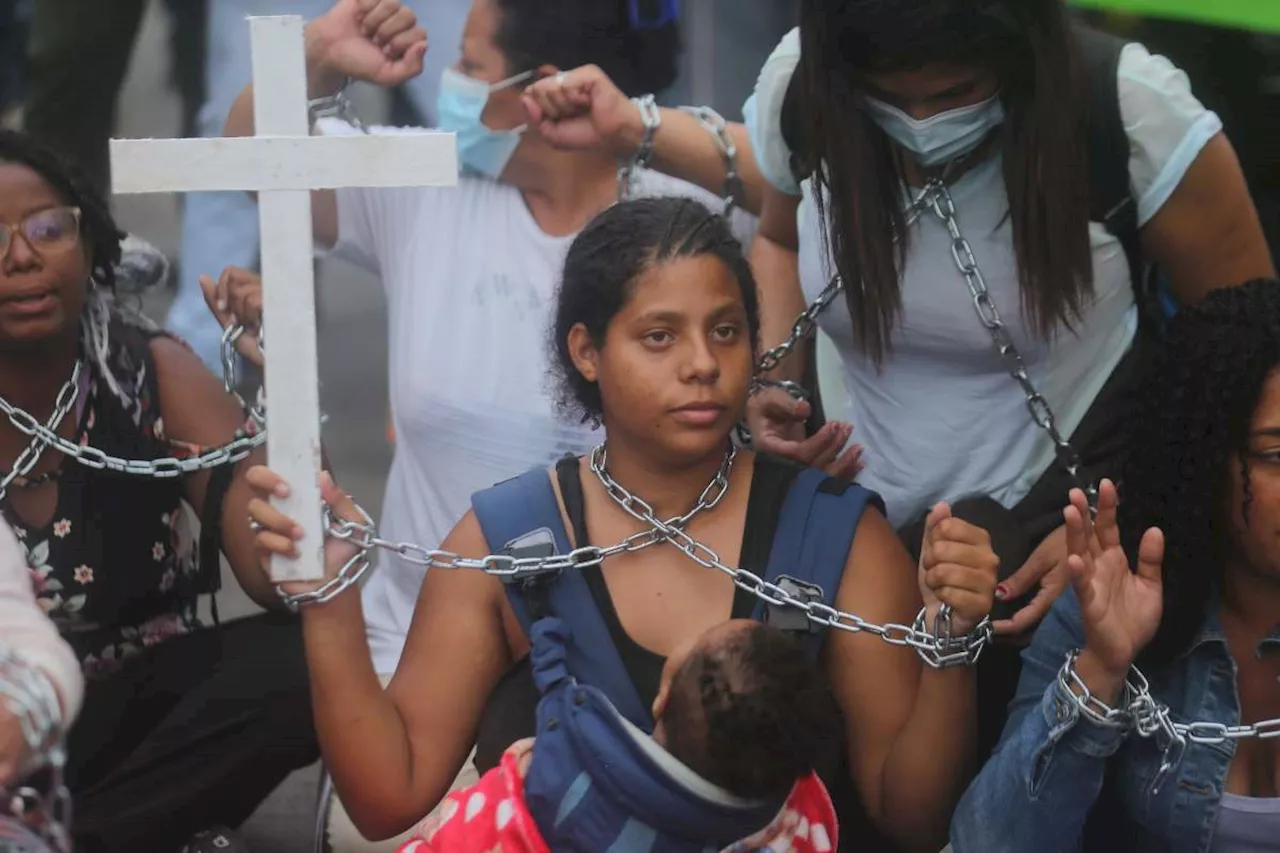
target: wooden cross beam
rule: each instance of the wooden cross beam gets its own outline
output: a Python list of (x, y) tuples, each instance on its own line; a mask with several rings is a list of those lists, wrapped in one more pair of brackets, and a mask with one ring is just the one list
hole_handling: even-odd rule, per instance
[(323, 541), (318, 476), (321, 462), (312, 230), (310, 190), (348, 187), (449, 186), (457, 183), (458, 167), (455, 137), (445, 133), (336, 137), (310, 136), (302, 18), (288, 16), (250, 18), (257, 137), (228, 139), (111, 140), (113, 187), (118, 194), (236, 190), (258, 192), (265, 323), (271, 340), (264, 377), (269, 394), (267, 451), (270, 464), (293, 488), (290, 498), (273, 500), (278, 508), (301, 524), (306, 534), (297, 560), (273, 559), (270, 573), (275, 582), (323, 578)]

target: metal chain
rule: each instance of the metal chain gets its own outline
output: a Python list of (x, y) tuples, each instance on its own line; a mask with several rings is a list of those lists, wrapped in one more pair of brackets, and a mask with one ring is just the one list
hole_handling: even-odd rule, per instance
[(661, 114), (654, 95), (644, 95), (630, 99), (639, 111), (644, 132), (640, 144), (631, 157), (620, 163), (618, 170), (618, 201), (626, 201), (632, 198), (635, 192), (634, 179), (636, 170), (647, 169), (653, 156), (653, 145), (654, 137), (661, 124)]
[(353, 82), (353, 78), (347, 76), (336, 93), (311, 100), (307, 104), (309, 124), (313, 129), (322, 118), (333, 117), (342, 120), (357, 130), (366, 135), (370, 132), (356, 114), (347, 93)]
[[(13, 405), (0, 395), (0, 414), (5, 415), (13, 426), (34, 440), (19, 458), (19, 465), (31, 466), (32, 445), (38, 442), (42, 449), (52, 447), (85, 466), (95, 470), (107, 470), (128, 475), (169, 479), (237, 462), (245, 458), (266, 441), (265, 430), (249, 436), (240, 431), (231, 442), (188, 458), (166, 457), (143, 460), (129, 459), (112, 455), (90, 445), (80, 445), (57, 434), (54, 427), (41, 423), (28, 412)], [(63, 386), (55, 406), (71, 406), (78, 395), (78, 376), (81, 368), (78, 363), (73, 371), (73, 380)], [(10, 475), (19, 468), (16, 464)], [(6, 476), (7, 483), (13, 476)]]
[(722, 197), (725, 205), (722, 214), (728, 218), (740, 204), (745, 192), (737, 164), (738, 150), (728, 129), (728, 124), (718, 112), (708, 106), (681, 106), (679, 110), (695, 118), (703, 129), (711, 135), (720, 150), (725, 167), (725, 179)]
[[(56, 432), (62, 422), (73, 407), (77, 398), (83, 364), (77, 360), (71, 376), (60, 390), (55, 400), (54, 410), (44, 425), (50, 432)], [(0, 502), (6, 497), (9, 486), (16, 480), (27, 476), (38, 462), (48, 445), (38, 437), (32, 440), (17, 458), (12, 468), (0, 480)]]
[[(1096, 507), (1098, 493), (1096, 484), (1084, 480), (1082, 462), (1076, 450), (1060, 432), (1051, 406), (1032, 380), (1023, 359), (993, 301), (971, 247), (959, 227), (954, 203), (945, 179), (935, 178), (929, 182), (907, 210), (908, 226), (914, 225), (925, 210), (932, 211), (947, 230), (951, 240), (951, 256), (969, 288), (978, 317), (989, 333), (1005, 368), (1024, 394), (1027, 408), (1033, 423), (1047, 434), (1053, 443), (1057, 459), (1075, 483), (1086, 494), (1090, 507)], [(764, 353), (758, 362), (757, 373), (771, 372), (800, 343), (812, 335), (817, 327), (817, 319), (844, 287), (838, 274), (796, 320), (786, 341)], [(779, 385), (776, 380), (756, 380), (753, 389)], [(796, 397), (794, 389), (787, 386), (787, 391)]]
[(684, 529), (696, 515), (714, 508), (727, 493), (732, 466), (738, 450), (732, 447), (717, 473), (689, 512), (667, 521), (658, 520), (651, 505), (615, 481), (607, 472), (607, 454), (602, 444), (591, 453), (590, 466), (611, 499), (634, 518), (645, 524), (646, 528), (609, 547), (583, 546), (564, 554), (545, 557), (519, 557), (497, 553), (480, 558), (464, 558), (455, 553), (381, 539), (365, 513), (365, 523), (326, 517), (326, 534), (354, 545), (359, 551), (332, 580), (309, 594), (282, 597), (292, 607), (328, 601), (355, 583), (342, 577), (362, 570), (358, 564), (372, 548), (385, 550), (413, 563), (431, 568), (475, 570), (512, 582), (600, 564), (613, 555), (638, 551), (661, 542), (670, 543), (699, 565), (726, 573), (736, 585), (770, 606), (796, 608), (815, 626), (874, 635), (891, 645), (912, 647), (930, 667), (941, 668), (974, 664), (995, 635), (989, 618), (985, 618), (964, 637), (951, 637), (949, 608), (943, 607), (935, 621), (933, 634), (927, 630), (925, 610), (921, 610), (912, 625), (889, 623), (881, 626), (817, 601), (805, 601), (748, 570), (727, 566), (713, 549), (690, 536)]
[(54, 685), (40, 668), (17, 651), (0, 643), (0, 701), (4, 701), (19, 721), (28, 750), (27, 759), (19, 769), (20, 776), (26, 776), (47, 766), (51, 779), (48, 795), (43, 795), (32, 787), (21, 786), (9, 791), (1, 789), (8, 811), (25, 826), (35, 818), (40, 837), (60, 851), (70, 851), (71, 797), (63, 777), (66, 760), (61, 703)]
[(950, 637), (950, 611), (945, 607), (936, 622), (934, 634), (925, 630), (925, 610), (920, 612), (912, 626), (891, 623), (878, 625), (818, 601), (806, 601), (795, 597), (779, 586), (747, 570), (726, 565), (715, 551), (680, 528), (668, 526), (656, 517), (650, 505), (615, 481), (607, 471), (607, 451), (602, 444), (591, 453), (591, 469), (614, 502), (631, 516), (645, 524), (699, 565), (720, 571), (730, 577), (734, 584), (770, 606), (795, 608), (803, 612), (810, 622), (822, 628), (834, 628), (854, 633), (869, 633), (892, 645), (911, 646), (931, 667), (942, 668), (976, 663), (985, 645), (993, 639), (994, 632), (989, 618), (985, 618), (963, 638)]
[[(663, 534), (654, 529), (639, 532), (610, 547), (582, 546), (566, 554), (546, 557), (519, 557), (497, 554), (478, 559), (464, 558), (453, 552), (426, 548), (412, 543), (394, 542), (379, 538), (375, 526), (366, 513), (357, 507), (365, 519), (365, 523), (338, 519), (326, 514), (326, 531), (329, 536), (351, 543), (363, 552), (376, 548), (395, 554), (409, 562), (429, 568), (475, 570), (509, 581), (525, 580), (570, 569), (599, 565), (610, 556), (643, 550), (663, 540)], [(665, 523), (669, 528), (682, 529), (697, 515), (715, 508), (727, 493), (731, 471), (738, 452), (736, 448), (727, 453), (717, 473), (688, 512)], [(325, 599), (313, 599), (317, 604), (337, 596), (340, 589)]]
[(1164, 751), (1162, 763), (1151, 788), (1157, 792), (1165, 776), (1179, 765), (1188, 743), (1212, 745), (1252, 738), (1264, 740), (1280, 737), (1280, 718), (1239, 725), (1200, 721), (1186, 723), (1173, 720), (1169, 707), (1153, 697), (1147, 679), (1136, 666), (1131, 665), (1119, 706), (1111, 707), (1091, 693), (1075, 669), (1079, 653), (1078, 649), (1068, 654), (1057, 679), (1061, 692), (1070, 697), (1082, 715), (1096, 724), (1109, 728), (1135, 733), (1144, 738), (1154, 738)]
[[(819, 296), (802, 311), (795, 321), (787, 338), (784, 342), (764, 352), (757, 363), (757, 374), (763, 374), (773, 371), (800, 344), (812, 336), (818, 327), (817, 319), (829, 306), (844, 287), (843, 281), (837, 273), (830, 280)], [(911, 229), (931, 204), (932, 183), (925, 187), (905, 209), (906, 227)]]
[(971, 247), (959, 228), (954, 203), (947, 186), (939, 180), (932, 185), (932, 210), (947, 229), (952, 241), (951, 254), (970, 291), (978, 317), (989, 333), (1007, 371), (1022, 390), (1031, 420), (1051, 438), (1058, 460), (1078, 487), (1086, 494), (1090, 508), (1096, 506), (1098, 494), (1096, 485), (1085, 481), (1082, 472), (1082, 462), (1076, 450), (1059, 431), (1051, 406), (1031, 380), (1024, 361), (993, 301)]
[[(250, 406), (239, 393), (237, 369), (238, 358), (236, 350), (237, 341), (248, 331), (244, 325), (236, 323), (228, 326), (222, 336), (220, 353), (224, 390), (233, 397), (254, 422), (260, 430), (265, 428), (266, 424), (265, 402), (263, 396), (263, 389), (259, 387), (255, 404)], [(257, 345), (264, 358), (266, 351), (264, 326), (259, 324), (257, 328)]]

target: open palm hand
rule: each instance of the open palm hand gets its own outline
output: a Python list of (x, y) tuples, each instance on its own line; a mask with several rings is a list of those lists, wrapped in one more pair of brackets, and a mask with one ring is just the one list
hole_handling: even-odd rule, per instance
[(1154, 635), (1160, 621), (1163, 606), (1161, 568), (1165, 540), (1161, 531), (1153, 527), (1144, 534), (1139, 550), (1137, 572), (1132, 571), (1121, 544), (1116, 515), (1118, 500), (1114, 484), (1104, 480), (1100, 489), (1097, 517), (1091, 520), (1085, 496), (1080, 490), (1072, 490), (1071, 505), (1064, 510), (1067, 534), (1068, 561), (1085, 628), (1086, 647), (1101, 664), (1113, 673), (1124, 673)]

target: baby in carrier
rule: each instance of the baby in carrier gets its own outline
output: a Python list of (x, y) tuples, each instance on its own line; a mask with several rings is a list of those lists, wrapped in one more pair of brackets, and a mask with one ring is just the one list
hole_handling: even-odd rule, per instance
[(452, 793), (401, 849), (401, 853), (545, 853), (549, 851), (647, 851), (820, 853), (837, 849), (835, 809), (813, 769), (825, 745), (833, 742), (837, 716), (812, 655), (799, 641), (775, 627), (750, 620), (735, 620), (713, 627), (667, 660), (653, 712), (656, 725), (650, 737), (620, 715), (599, 690), (578, 684), (564, 668), (564, 649), (568, 628), (560, 619), (548, 618), (533, 624), (531, 653), (535, 679), (543, 696), (538, 707), (538, 737), (513, 744), (497, 767), (470, 788)]

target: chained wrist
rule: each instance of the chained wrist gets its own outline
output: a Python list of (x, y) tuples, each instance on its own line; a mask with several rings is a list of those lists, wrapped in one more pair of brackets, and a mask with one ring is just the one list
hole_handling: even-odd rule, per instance
[(913, 638), (911, 644), (923, 662), (933, 670), (976, 665), (985, 647), (993, 641), (994, 633), (990, 619), (986, 617), (970, 630), (965, 632), (954, 632), (952, 626), (953, 613), (948, 605), (940, 604), (935, 610), (933, 606), (921, 608), (911, 627)]

